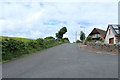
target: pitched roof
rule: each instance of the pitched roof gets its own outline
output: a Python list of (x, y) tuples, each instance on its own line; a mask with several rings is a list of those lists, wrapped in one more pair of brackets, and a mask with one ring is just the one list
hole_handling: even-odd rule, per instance
[[(94, 31), (102, 35), (104, 37), (105, 37), (106, 31), (98, 28), (94, 28), (93, 31), (88, 35), (95, 34)], [(95, 31), (95, 30), (96, 30), (97, 31)]]
[(120, 35), (120, 25), (110, 25), (113, 29), (117, 35)]
[(99, 33), (104, 37), (105, 37), (106, 31), (98, 28), (96, 28)]
[[(114, 35), (117, 37), (120, 36), (120, 25), (115, 25), (111, 24), (113, 25), (108, 25), (107, 32), (109, 28), (109, 27), (113, 28), (113, 29), (115, 33)], [(107, 33), (106, 31), (105, 38)]]

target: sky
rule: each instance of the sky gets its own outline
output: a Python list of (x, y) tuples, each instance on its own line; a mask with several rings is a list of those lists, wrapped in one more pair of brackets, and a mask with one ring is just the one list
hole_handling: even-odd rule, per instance
[(55, 33), (56, 33), (63, 27), (67, 27), (67, 32), (64, 36), (64, 37), (68, 37), (71, 42), (75, 41), (76, 39), (76, 31), (77, 33), (77, 39), (79, 39), (79, 37), (80, 31), (84, 31), (84, 28), (79, 27), (81, 26), (85, 27), (85, 32), (86, 36), (91, 32), (93, 28), (98, 28), (106, 30), (109, 23), (110, 24), (117, 24), (118, 22), (118, 2), (39, 2), (41, 1), (35, 2), (17, 2), (3, 1), (5, 2), (0, 2), (0, 11), (1, 9), (0, 16), (0, 30), (1, 34), (0, 36), (20, 37), (27, 38), (35, 39), (38, 38), (44, 38), (48, 36), (52, 36), (55, 37)]

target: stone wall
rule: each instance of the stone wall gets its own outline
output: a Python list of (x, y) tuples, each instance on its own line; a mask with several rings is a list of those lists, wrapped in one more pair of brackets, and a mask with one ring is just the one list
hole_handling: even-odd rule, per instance
[(118, 48), (120, 45), (110, 44), (99, 43), (98, 45), (98, 43), (88, 42), (87, 41), (87, 46), (91, 48), (95, 48), (93, 49), (104, 51), (118, 53), (119, 52)]

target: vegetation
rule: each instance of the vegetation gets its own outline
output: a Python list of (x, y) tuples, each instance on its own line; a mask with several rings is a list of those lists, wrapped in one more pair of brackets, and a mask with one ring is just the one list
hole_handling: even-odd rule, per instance
[(11, 60), (21, 56), (24, 55), (32, 53), (38, 51), (52, 47), (60, 44), (68, 42), (69, 41), (63, 41), (65, 42), (61, 41), (63, 40), (59, 41), (55, 39), (53, 39), (49, 38), (51, 39), (46, 38), (44, 39), (40, 38), (35, 40), (31, 40), (26, 42), (26, 41), (19, 40), (15, 39), (9, 39), (11, 38), (7, 39), (9, 38), (4, 39), (6, 38), (2, 39), (2, 41), (0, 41), (0, 43), (3, 43), (1, 44), (0, 45), (2, 48), (2, 60), (3, 62)]
[(70, 42), (68, 38), (63, 38), (63, 42), (68, 42), (69, 43)]
[(101, 41), (104, 39), (100, 38), (98, 39)]
[(62, 37), (59, 37), (56, 39), (54, 37), (50, 36), (43, 39), (42, 38), (36, 39), (19, 38), (13, 37), (7, 37), (3, 36), (5, 37), (2, 36), (0, 39), (0, 49), (2, 49), (2, 54), (1, 52), (2, 58), (2, 60), (0, 61), (4, 62), (12, 60), (17, 58), (21, 56), (22, 56), (38, 51), (49, 48), (54, 46), (59, 45), (63, 43), (69, 43), (69, 39), (67, 38), (63, 38), (63, 37), (63, 33), (64, 35), (67, 31), (67, 30), (64, 26), (62, 29), (61, 28), (59, 32), (58, 32), (60, 36), (62, 36)]
[(55, 38), (51, 36), (49, 36), (43, 39), (54, 39), (55, 41)]
[(64, 27), (60, 29), (60, 32), (59, 30), (57, 34), (56, 32), (56, 35), (57, 39), (62, 39), (64, 34), (67, 32), (67, 28), (65, 27)]
[(86, 40), (87, 41), (92, 41), (92, 36), (88, 36)]
[(35, 40), (33, 39), (24, 38), (14, 37), (10, 37), (4, 36), (0, 36), (0, 40), (5, 39), (15, 39), (24, 41)]
[(81, 41), (79, 40), (77, 40), (76, 43), (81, 43)]
[(85, 40), (85, 34), (82, 30), (80, 33), (80, 40), (83, 41)]
[(57, 34), (56, 32), (56, 37), (58, 41), (66, 42), (70, 42), (68, 38), (63, 38), (63, 35), (67, 32), (67, 28), (66, 27), (62, 27), (58, 32)]

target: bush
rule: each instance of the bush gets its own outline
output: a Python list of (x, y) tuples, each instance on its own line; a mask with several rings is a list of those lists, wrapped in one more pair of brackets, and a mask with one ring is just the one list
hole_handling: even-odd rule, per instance
[(77, 40), (76, 43), (81, 43), (81, 41), (79, 40)]
[(3, 60), (7, 60), (20, 56), (24, 53), (28, 53), (26, 45), (23, 41), (18, 40), (14, 39), (3, 39), (2, 42), (2, 58)]
[(55, 41), (55, 38), (51, 36), (47, 37), (43, 39), (54, 39)]
[(63, 38), (63, 42), (67, 43), (71, 43), (70, 42), (68, 38)]
[(87, 41), (92, 41), (92, 36), (88, 36), (86, 40)]
[(62, 40), (56, 40), (53, 38), (48, 38), (44, 39), (40, 38), (39, 39), (26, 41), (14, 39), (10, 39), (6, 38), (8, 39), (2, 39), (2, 41), (0, 41), (0, 43), (3, 43), (1, 44), (0, 45), (1, 48), (2, 46), (2, 61), (12, 60), (13, 59), (23, 55), (32, 53), (38, 51), (52, 47), (66, 42), (68, 41), (63, 42)]

